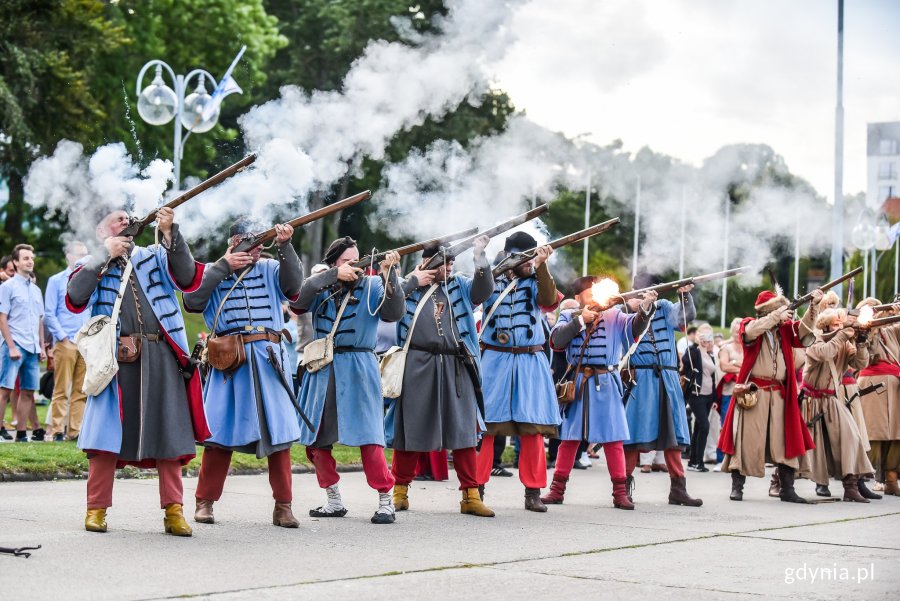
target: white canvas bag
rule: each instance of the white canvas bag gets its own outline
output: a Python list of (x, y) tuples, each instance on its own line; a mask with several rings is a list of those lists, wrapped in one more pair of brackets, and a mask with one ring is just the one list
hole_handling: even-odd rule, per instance
[(98, 315), (93, 317), (81, 327), (75, 338), (76, 345), (85, 362), (85, 374), (82, 390), (87, 395), (98, 395), (109, 385), (119, 368), (116, 356), (118, 339), (117, 324), (118, 316), (125, 289), (132, 271), (132, 264), (129, 255), (122, 276), (121, 284), (110, 316)]
[(385, 353), (380, 363), (382, 394), (384, 398), (398, 398), (401, 394), (407, 354), (412, 338), (412, 333), (419, 315), (427, 300), (437, 288), (439, 284), (433, 284), (421, 298), (415, 312), (403, 347), (393, 346)]

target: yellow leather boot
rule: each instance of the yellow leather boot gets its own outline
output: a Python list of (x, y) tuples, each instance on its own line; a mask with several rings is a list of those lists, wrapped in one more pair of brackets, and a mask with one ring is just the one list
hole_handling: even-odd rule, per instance
[(408, 493), (408, 485), (404, 485), (396, 484), (393, 489), (393, 503), (395, 507), (395, 511), (399, 511), (408, 510), (409, 506)]
[(192, 536), (192, 530), (184, 518), (182, 505), (177, 503), (173, 503), (166, 506), (165, 510), (164, 525), (165, 533), (177, 536), (188, 537)]
[(92, 509), (88, 508), (86, 513), (85, 522), (85, 530), (92, 532), (107, 532), (106, 513), (106, 508), (100, 508)]
[(462, 491), (463, 498), (460, 503), (461, 513), (466, 514), (474, 515), (482, 517), (494, 517), (495, 513), (483, 503), (477, 488), (469, 488)]

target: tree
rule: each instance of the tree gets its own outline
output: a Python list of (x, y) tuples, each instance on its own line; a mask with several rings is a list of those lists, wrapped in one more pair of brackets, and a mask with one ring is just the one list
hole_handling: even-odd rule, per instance
[(50, 152), (62, 137), (85, 143), (95, 139), (108, 115), (101, 96), (93, 84), (97, 68), (103, 58), (121, 49), (128, 41), (123, 29), (104, 18), (104, 3), (99, 0), (8, 0), (0, 5), (0, 136), (0, 176), (8, 180), (10, 199), (4, 210), (4, 231), (12, 243), (22, 239), (24, 221), (29, 217), (24, 205), (23, 180), (32, 161), (39, 155)]

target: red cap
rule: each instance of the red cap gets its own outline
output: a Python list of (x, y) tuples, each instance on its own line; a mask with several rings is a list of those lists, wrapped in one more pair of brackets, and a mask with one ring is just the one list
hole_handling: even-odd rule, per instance
[(767, 302), (776, 298), (776, 294), (769, 290), (762, 290), (758, 295), (754, 306), (758, 307), (758, 306), (762, 305)]

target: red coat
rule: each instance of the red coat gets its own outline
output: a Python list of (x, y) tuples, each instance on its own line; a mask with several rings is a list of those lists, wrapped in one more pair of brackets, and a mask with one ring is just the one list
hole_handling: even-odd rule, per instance
[[(801, 348), (805, 346), (801, 341), (798, 329), (799, 321), (790, 321), (779, 325), (776, 330), (780, 340), (787, 376), (785, 384), (785, 409), (784, 413), (785, 447), (785, 455), (788, 459), (801, 456), (814, 447), (814, 443), (801, 414), (798, 401), (798, 385), (796, 379), (792, 348)], [(745, 328), (755, 318), (745, 318), (740, 325), (740, 334), (745, 355), (737, 380), (738, 384), (746, 382), (762, 348), (764, 337), (761, 336), (751, 343), (746, 343), (744, 338)], [(733, 441), (733, 429), (734, 411), (736, 403), (733, 399), (728, 409), (718, 443), (719, 450), (732, 456), (735, 451)]]

